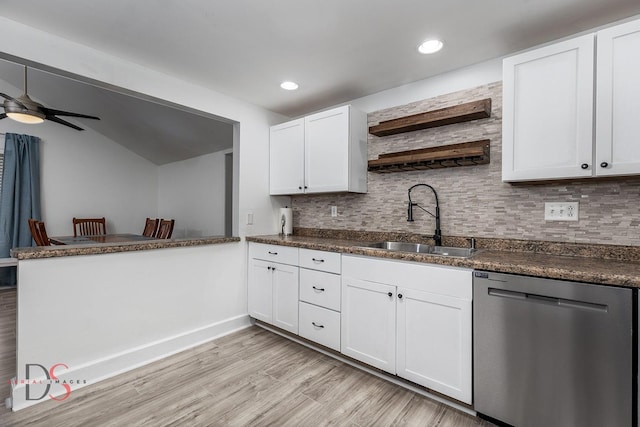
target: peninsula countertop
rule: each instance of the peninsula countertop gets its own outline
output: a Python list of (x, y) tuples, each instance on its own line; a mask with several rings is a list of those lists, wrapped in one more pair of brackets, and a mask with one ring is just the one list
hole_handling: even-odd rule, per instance
[(238, 237), (233, 237), (211, 236), (212, 237), (168, 239), (160, 239), (136, 242), (105, 243), (70, 245), (58, 245), (35, 247), (26, 247), (16, 248), (11, 250), (11, 257), (21, 260), (72, 256), (102, 254), (168, 248), (185, 247), (238, 242), (242, 239)]
[[(362, 240), (356, 239), (297, 235), (288, 236), (274, 235), (245, 237), (248, 242), (271, 244), (384, 258), (444, 265), (507, 273), (608, 285), (640, 288), (640, 261), (637, 257), (640, 252), (640, 248), (603, 245), (587, 245), (565, 244), (553, 242), (534, 242), (527, 244), (520, 244), (518, 250), (508, 250), (509, 245), (503, 245), (502, 249), (481, 249), (470, 258), (463, 258), (375, 249), (361, 246), (374, 240), (370, 239)], [(541, 252), (547, 248), (552, 252), (572, 253), (572, 256)], [(619, 254), (629, 253), (628, 256), (620, 257)]]

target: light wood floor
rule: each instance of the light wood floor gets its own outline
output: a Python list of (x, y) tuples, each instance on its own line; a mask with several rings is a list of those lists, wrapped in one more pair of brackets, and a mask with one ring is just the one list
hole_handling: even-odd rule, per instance
[[(252, 327), (102, 382), (72, 392), (66, 402), (47, 401), (15, 413), (0, 408), (0, 426), (268, 426), (310, 426), (329, 425), (352, 426), (486, 426), (490, 424), (418, 395), (260, 328)], [(15, 363), (6, 345), (13, 339), (15, 327), (10, 325), (11, 296), (0, 293), (2, 312), (0, 319), (0, 338), (2, 342), (2, 359), (0, 371), (5, 379)]]

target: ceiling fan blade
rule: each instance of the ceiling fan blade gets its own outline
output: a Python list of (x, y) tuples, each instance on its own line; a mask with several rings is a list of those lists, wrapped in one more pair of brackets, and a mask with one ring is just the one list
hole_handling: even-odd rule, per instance
[(51, 116), (47, 115), (45, 119), (70, 127), (79, 131), (83, 131), (84, 129), (77, 126), (73, 124), (54, 116)]
[(84, 118), (99, 120), (100, 120), (100, 118), (95, 116), (86, 115), (78, 113), (68, 112), (60, 110), (51, 109), (46, 107), (40, 107), (49, 119), (49, 116), (64, 116)]
[(0, 116), (0, 120), (5, 118), (7, 117), (6, 113), (1, 113)]

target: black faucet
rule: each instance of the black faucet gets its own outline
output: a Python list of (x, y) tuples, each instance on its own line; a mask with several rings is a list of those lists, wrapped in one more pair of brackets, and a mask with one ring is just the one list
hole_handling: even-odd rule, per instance
[[(412, 186), (408, 190), (408, 212), (407, 221), (412, 222), (414, 221), (413, 216), (413, 207), (416, 206), (435, 218), (435, 229), (433, 237), (436, 246), (442, 246), (442, 238), (440, 226), (440, 218), (439, 203), (437, 193), (433, 187), (427, 184), (420, 183)], [(435, 215), (425, 209), (416, 202), (412, 202), (411, 197), (411, 192), (414, 188), (419, 186), (425, 186), (429, 188), (433, 191), (435, 198), (436, 205), (435, 210)]]

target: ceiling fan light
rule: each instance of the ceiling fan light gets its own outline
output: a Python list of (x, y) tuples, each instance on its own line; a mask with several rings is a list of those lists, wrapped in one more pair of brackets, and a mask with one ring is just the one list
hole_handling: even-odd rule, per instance
[(21, 123), (32, 124), (42, 123), (44, 121), (44, 117), (39, 116), (27, 113), (13, 112), (7, 112), (6, 115), (10, 118)]

